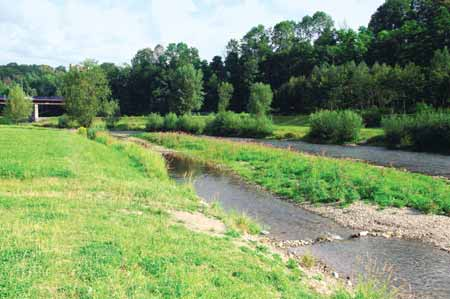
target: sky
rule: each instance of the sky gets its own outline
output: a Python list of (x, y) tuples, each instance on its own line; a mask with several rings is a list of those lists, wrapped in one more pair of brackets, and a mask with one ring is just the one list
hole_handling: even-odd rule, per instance
[(293, 20), (298, 21), (307, 14), (311, 15), (317, 11), (324, 11), (333, 17), (337, 27), (348, 27), (356, 29), (362, 25), (367, 26), (371, 16), (385, 0), (127, 0), (0, 0), (0, 64), (15, 62), (22, 64), (46, 64), (54, 66), (77, 63), (87, 58), (92, 58), (101, 62), (128, 63), (139, 49), (181, 41), (198, 48), (202, 58), (209, 60), (216, 55), (224, 55), (226, 43), (232, 38), (239, 39), (254, 26), (260, 24), (269, 27), (283, 20)]

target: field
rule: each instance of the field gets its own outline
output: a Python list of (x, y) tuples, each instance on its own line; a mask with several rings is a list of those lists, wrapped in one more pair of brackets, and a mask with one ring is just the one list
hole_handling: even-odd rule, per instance
[[(164, 161), (160, 155), (130, 143), (114, 142), (104, 134), (96, 142), (79, 135), (65, 131), (26, 127), (13, 127), (1, 126), (0, 134), (0, 298), (323, 298), (305, 286), (301, 271), (290, 270), (280, 258), (253, 248), (237, 246), (232, 237), (215, 237), (191, 231), (170, 219), (169, 210), (198, 211), (202, 207), (190, 186), (178, 186), (168, 178)], [(346, 294), (335, 298), (350, 298)]]
[(410, 173), (390, 168), (382, 168), (359, 162), (312, 156), (286, 150), (266, 147), (260, 145), (203, 138), (180, 134), (160, 133), (152, 133), (139, 135), (148, 141), (178, 150), (188, 155), (226, 166), (248, 180), (261, 185), (278, 194), (300, 202), (327, 203), (333, 203), (337, 202), (345, 205), (358, 200), (366, 201), (380, 206), (411, 207), (427, 213), (445, 214), (450, 216), (450, 185), (448, 181), (443, 179), (437, 179), (424, 175)]

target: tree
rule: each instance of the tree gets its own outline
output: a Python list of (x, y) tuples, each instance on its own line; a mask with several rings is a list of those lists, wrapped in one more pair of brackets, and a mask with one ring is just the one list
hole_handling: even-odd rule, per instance
[(14, 123), (17, 123), (26, 119), (31, 115), (33, 109), (33, 105), (31, 101), (27, 97), (22, 88), (18, 85), (14, 85), (10, 90), (7, 102), (5, 107), (3, 113), (6, 119)]
[(218, 92), (219, 101), (218, 102), (218, 112), (225, 112), (228, 108), (231, 99), (233, 95), (234, 90), (233, 85), (227, 82), (224, 82), (219, 85)]
[(401, 28), (407, 18), (409, 12), (411, 8), (411, 0), (388, 0), (383, 4), (382, 4), (372, 16), (369, 25), (369, 29), (376, 35), (380, 32), (384, 30), (395, 30)]
[(430, 74), (430, 83), (431, 93), (433, 97), (435, 105), (446, 106), (450, 105), (450, 54), (447, 47), (442, 50), (437, 50), (434, 55), (431, 65)]
[(87, 60), (80, 65), (71, 67), (69, 71), (64, 76), (61, 89), (61, 93), (65, 100), (65, 107), (69, 116), (73, 119), (77, 120), (79, 124), (85, 127), (89, 127), (92, 123), (95, 117), (101, 112), (102, 104), (109, 99), (111, 92), (105, 73), (96, 63), (97, 62)]
[(256, 83), (251, 86), (250, 91), (250, 97), (248, 107), (248, 111), (253, 114), (259, 117), (265, 116), (270, 110), (271, 105), (273, 98), (273, 93), (271, 89), (270, 85), (262, 83)]
[(169, 105), (170, 111), (180, 114), (190, 113), (194, 110), (200, 109), (203, 103), (204, 96), (203, 87), (203, 74), (201, 70), (196, 70), (192, 64), (187, 64), (177, 68), (170, 78), (170, 86)]

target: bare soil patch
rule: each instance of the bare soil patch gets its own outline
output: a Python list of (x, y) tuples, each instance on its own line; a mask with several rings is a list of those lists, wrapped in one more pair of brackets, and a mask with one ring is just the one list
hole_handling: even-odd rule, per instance
[(210, 218), (198, 212), (192, 213), (181, 211), (172, 211), (171, 215), (176, 221), (181, 222), (189, 229), (197, 232), (206, 233), (212, 235), (222, 235), (226, 232), (226, 228), (225, 224), (218, 220)]

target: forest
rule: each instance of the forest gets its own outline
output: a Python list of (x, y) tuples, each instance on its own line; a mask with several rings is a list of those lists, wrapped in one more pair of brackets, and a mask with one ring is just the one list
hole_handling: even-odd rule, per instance
[[(229, 109), (238, 112), (247, 111), (251, 85), (259, 82), (270, 85), (273, 92), (272, 114), (292, 114), (309, 113), (322, 109), (349, 109), (362, 110), (375, 107), (389, 113), (414, 113), (418, 103), (431, 105), (437, 108), (447, 108), (450, 104), (450, 0), (387, 0), (372, 16), (369, 24), (356, 30), (349, 28), (337, 28), (332, 18), (322, 11), (297, 21), (287, 20), (270, 27), (259, 25), (252, 28), (242, 38), (229, 40), (225, 57), (215, 56), (209, 62), (201, 58), (198, 50), (182, 42), (139, 50), (129, 64), (101, 63), (100, 67), (106, 75), (112, 93), (111, 97), (119, 101), (121, 115), (145, 115), (151, 112), (183, 114), (190, 111), (215, 112), (218, 108), (219, 88), (225, 81), (233, 86)], [(19, 84), (28, 95), (51, 96), (58, 95), (63, 75), (67, 72), (66, 66), (54, 67), (43, 65), (21, 65), (10, 63), (0, 67), (0, 95), (7, 95), (12, 84)], [(190, 99), (189, 103), (180, 104), (179, 99)]]

